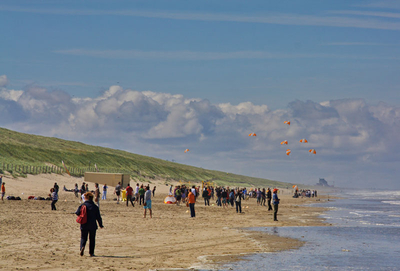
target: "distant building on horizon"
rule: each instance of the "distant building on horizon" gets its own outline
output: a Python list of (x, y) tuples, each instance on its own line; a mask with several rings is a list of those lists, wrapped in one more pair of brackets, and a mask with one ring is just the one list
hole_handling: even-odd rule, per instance
[(323, 178), (319, 178), (319, 182), (315, 185), (326, 187), (330, 187), (332, 186), (328, 185), (328, 182)]

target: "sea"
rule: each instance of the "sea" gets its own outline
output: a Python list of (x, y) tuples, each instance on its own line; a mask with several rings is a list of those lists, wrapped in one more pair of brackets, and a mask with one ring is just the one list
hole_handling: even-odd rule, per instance
[(217, 270), (297, 270), (301, 271), (308, 270), (400, 270), (400, 191), (366, 190), (343, 190), (334, 195), (342, 198), (315, 205), (330, 209), (322, 215), (332, 226), (322, 227), (284, 227), (250, 228), (255, 231), (263, 231), (273, 235), (295, 238), (306, 242), (304, 246), (296, 249), (275, 253), (266, 253), (247, 256), (240, 261), (223, 265)]

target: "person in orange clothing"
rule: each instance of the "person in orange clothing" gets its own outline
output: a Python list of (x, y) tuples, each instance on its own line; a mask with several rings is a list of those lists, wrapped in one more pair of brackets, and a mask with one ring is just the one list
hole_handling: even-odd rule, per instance
[(4, 201), (5, 189), (5, 182), (3, 182), (1, 186), (1, 200)]
[[(188, 191), (190, 191), (188, 197), (188, 201), (190, 209), (191, 217), (195, 217), (195, 200), (196, 202), (195, 196), (191, 190)], [(195, 188), (195, 186), (192, 187)]]

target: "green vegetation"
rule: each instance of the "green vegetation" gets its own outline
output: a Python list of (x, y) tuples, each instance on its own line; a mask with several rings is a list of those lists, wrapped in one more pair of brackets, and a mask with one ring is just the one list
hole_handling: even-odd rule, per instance
[[(167, 184), (170, 181), (198, 182), (203, 181), (212, 181), (219, 185), (236, 186), (249, 186), (251, 185), (263, 187), (283, 187), (290, 186), (290, 184), (259, 178), (255, 178), (229, 173), (194, 167), (172, 162), (113, 149), (88, 145), (78, 142), (64, 140), (56, 138), (46, 137), (20, 133), (2, 128), (0, 128), (0, 162), (3, 165), (2, 170), (7, 171), (4, 164), (18, 165), (25, 168), (36, 167), (51, 166), (63, 167), (61, 161), (63, 160), (73, 176), (80, 176), (86, 171), (94, 171), (94, 165), (95, 163), (102, 172), (118, 172), (130, 174), (132, 179), (149, 182), (153, 179), (164, 179)], [(9, 169), (8, 172), (16, 176), (16, 170)], [(24, 176), (25, 174), (19, 172), (19, 176)]]

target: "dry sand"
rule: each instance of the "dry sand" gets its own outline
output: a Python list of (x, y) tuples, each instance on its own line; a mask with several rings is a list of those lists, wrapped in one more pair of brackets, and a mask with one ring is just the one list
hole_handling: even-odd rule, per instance
[[(88, 246), (83, 257), (79, 256), (80, 229), (74, 213), (79, 205), (79, 200), (70, 192), (63, 192), (63, 185), (72, 190), (76, 182), (80, 186), (84, 179), (50, 174), (44, 174), (15, 179), (8, 176), (3, 177), (6, 187), (6, 195), (20, 196), (23, 201), (8, 201), (0, 202), (0, 270), (143, 270), (169, 268), (209, 267), (222, 262), (238, 260), (238, 255), (253, 253), (270, 252), (300, 247), (303, 242), (296, 240), (274, 236), (258, 232), (247, 231), (245, 227), (296, 226), (307, 226), (326, 225), (322, 219), (318, 217), (324, 210), (320, 208), (301, 206), (318, 199), (293, 199), (288, 190), (278, 195), (281, 199), (278, 216), (279, 222), (274, 222), (272, 217), (273, 213), (265, 207), (257, 206), (255, 198), (242, 202), (244, 214), (237, 214), (234, 207), (225, 208), (214, 206), (205, 207), (201, 196), (196, 204), (196, 218), (191, 218), (186, 206), (165, 205), (163, 201), (168, 192), (168, 187), (161, 182), (151, 182), (150, 187), (157, 185), (156, 195), (153, 199), (153, 218), (143, 218), (143, 207), (138, 205), (127, 207), (125, 203), (117, 205), (113, 194), (114, 188), (109, 189), (107, 200), (101, 202), (100, 208), (105, 228), (97, 231), (95, 257), (88, 257)], [(56, 205), (58, 211), (51, 211), (50, 201), (28, 200), (29, 195), (46, 197), (55, 181), (60, 186), (59, 199)], [(94, 184), (89, 183), (89, 189), (94, 189)]]

